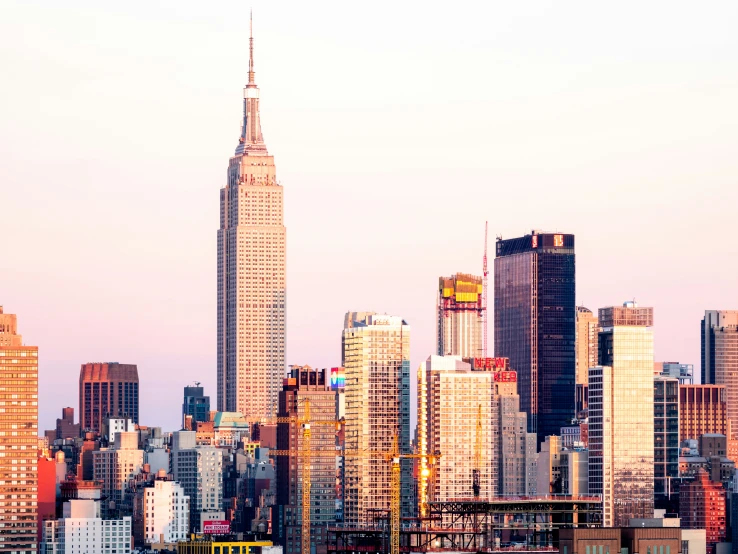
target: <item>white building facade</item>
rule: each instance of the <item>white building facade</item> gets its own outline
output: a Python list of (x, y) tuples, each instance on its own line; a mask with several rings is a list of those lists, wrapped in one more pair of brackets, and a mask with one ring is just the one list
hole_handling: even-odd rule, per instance
[(190, 499), (185, 493), (184, 489), (178, 482), (161, 479), (156, 479), (151, 486), (142, 489), (142, 535), (145, 543), (154, 543), (163, 538), (163, 542), (172, 543), (182, 540), (186, 540), (188, 533), (190, 512), (189, 505)]
[(132, 524), (131, 517), (124, 517), (120, 519), (104, 520), (100, 517), (100, 506), (98, 501), (87, 499), (66, 501), (63, 508), (63, 517), (57, 520), (48, 520), (44, 522), (43, 535), (40, 554), (131, 554), (132, 548)]

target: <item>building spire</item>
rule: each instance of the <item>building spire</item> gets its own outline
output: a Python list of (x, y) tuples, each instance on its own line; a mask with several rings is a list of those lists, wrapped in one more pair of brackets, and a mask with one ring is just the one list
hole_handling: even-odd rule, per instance
[(253, 12), (254, 11), (250, 10), (250, 27), (249, 50), (249, 77), (248, 84), (255, 84), (254, 77), (253, 49)]
[(267, 152), (261, 131), (259, 108), (259, 90), (255, 82), (255, 77), (253, 55), (253, 16), (250, 12), (249, 61), (248, 82), (244, 89), (244, 110), (241, 136), (239, 140), (239, 144), (236, 150), (236, 155), (266, 155)]

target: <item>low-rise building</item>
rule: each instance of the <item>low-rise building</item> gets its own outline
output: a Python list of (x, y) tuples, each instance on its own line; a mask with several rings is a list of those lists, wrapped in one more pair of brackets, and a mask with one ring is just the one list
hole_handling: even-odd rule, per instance
[(44, 521), (43, 540), (40, 550), (41, 554), (78, 554), (101, 553), (130, 554), (132, 549), (132, 518), (128, 516), (119, 519), (105, 520), (101, 518), (99, 501), (88, 499), (78, 499), (65, 502), (63, 508), (63, 517), (56, 520)]
[(189, 498), (180, 484), (174, 481), (162, 469), (152, 481), (138, 488), (134, 497), (133, 510), (133, 532), (136, 546), (142, 546), (155, 543), (161, 540), (165, 543), (173, 543), (186, 539), (189, 531)]

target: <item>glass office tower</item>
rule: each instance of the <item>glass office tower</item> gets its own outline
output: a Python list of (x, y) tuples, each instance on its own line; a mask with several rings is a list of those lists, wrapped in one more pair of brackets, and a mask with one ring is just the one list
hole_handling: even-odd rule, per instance
[(534, 231), (525, 237), (497, 241), (494, 268), (494, 356), (509, 358), (511, 367), (517, 370), (521, 410), (528, 413), (528, 432), (537, 433), (538, 445), (549, 435), (558, 435), (561, 427), (569, 423), (575, 412), (575, 322), (576, 318), (575, 295), (575, 265), (574, 234), (545, 234)]

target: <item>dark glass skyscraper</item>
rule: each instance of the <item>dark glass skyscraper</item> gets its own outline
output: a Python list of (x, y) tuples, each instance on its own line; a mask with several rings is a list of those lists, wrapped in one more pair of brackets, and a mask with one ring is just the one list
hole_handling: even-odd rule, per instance
[(184, 386), (183, 405), (183, 423), (187, 415), (192, 417), (193, 422), (205, 422), (209, 420), (210, 406), (210, 397), (204, 395), (204, 388), (199, 386)]
[(560, 427), (568, 423), (575, 413), (575, 264), (574, 235), (541, 233), (534, 231), (525, 237), (497, 241), (494, 268), (494, 356), (509, 357), (511, 368), (517, 370), (521, 410), (528, 412), (528, 430), (537, 434), (539, 444), (549, 435), (559, 435)]

